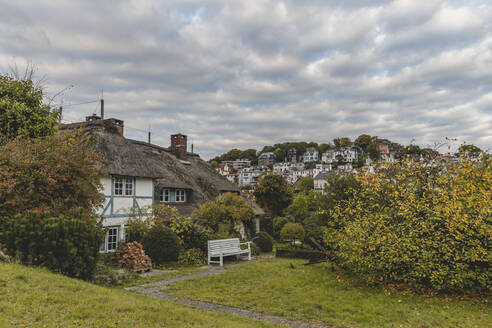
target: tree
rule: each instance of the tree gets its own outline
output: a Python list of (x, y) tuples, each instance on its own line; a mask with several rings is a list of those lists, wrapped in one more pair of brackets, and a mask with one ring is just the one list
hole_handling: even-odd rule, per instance
[(1, 138), (0, 143), (5, 143), (18, 137), (24, 137), (33, 138), (53, 135), (57, 132), (59, 112), (51, 112), (48, 105), (43, 104), (43, 95), (42, 88), (34, 85), (32, 80), (17, 80), (8, 76), (0, 76), (0, 134)]
[(338, 147), (349, 147), (353, 144), (349, 137), (343, 137), (341, 138), (337, 138), (333, 140), (335, 146)]
[(307, 194), (310, 192), (308, 191), (314, 190), (314, 182), (313, 178), (308, 176), (309, 177), (304, 177), (300, 179), (296, 182), (296, 186), (299, 191), (305, 194)]
[(296, 241), (297, 240), (302, 241), (300, 242), (304, 241), (305, 235), (305, 231), (302, 225), (298, 223), (297, 223), (290, 222), (285, 224), (283, 228), (281, 230), (280, 235), (283, 240), (292, 240), (293, 245), (295, 245)]
[(275, 174), (270, 174), (263, 177), (255, 188), (254, 195), (259, 205), (271, 212), (272, 217), (280, 216), (285, 208), (291, 203), (293, 192), (292, 187), (288, 185), (283, 176)]
[(236, 226), (241, 223), (246, 223), (252, 221), (254, 217), (254, 211), (242, 197), (233, 193), (225, 193), (225, 194), (218, 196), (214, 202), (207, 202), (201, 205), (200, 208), (193, 212), (194, 217), (203, 224), (211, 228), (217, 232), (220, 224), (225, 224), (229, 226), (229, 232), (233, 233)]
[(458, 151), (460, 154), (473, 153), (479, 153), (483, 151), (478, 147), (472, 144), (464, 144), (459, 147)]
[(358, 136), (354, 142), (354, 145), (360, 148), (365, 152), (368, 146), (372, 143), (373, 143), (373, 137), (367, 134), (362, 134)]
[(332, 212), (333, 220), (340, 224), (325, 234), (327, 244), (334, 245), (337, 263), (371, 283), (386, 281), (419, 288), (430, 288), (442, 291), (463, 291), (482, 290), (490, 293), (492, 274), (490, 267), (490, 240), (492, 204), (490, 200), (492, 195), (492, 162), (484, 155), (477, 160), (466, 158), (457, 163), (451, 161), (432, 164), (412, 161), (403, 161), (373, 175), (357, 176), (359, 190), (337, 204)]
[(0, 147), (0, 217), (5, 217), (33, 210), (48, 212), (53, 216), (65, 215), (70, 209), (79, 208), (84, 211), (84, 216), (97, 217), (96, 211), (104, 199), (99, 191), (101, 187), (100, 182), (101, 175), (98, 159), (91, 147), (89, 137), (71, 134), (62, 136), (52, 136), (44, 138), (30, 139), (18, 139), (10, 142)]

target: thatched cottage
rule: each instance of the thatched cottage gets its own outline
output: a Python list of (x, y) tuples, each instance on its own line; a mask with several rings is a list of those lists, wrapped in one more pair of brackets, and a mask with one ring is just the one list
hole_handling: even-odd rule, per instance
[[(113, 251), (125, 235), (125, 225), (129, 217), (131, 208), (140, 208), (159, 203), (163, 203), (175, 206), (181, 215), (188, 216), (205, 201), (213, 201), (218, 195), (228, 192), (240, 193), (239, 189), (225, 178), (219, 174), (196, 154), (187, 151), (187, 135), (179, 134), (171, 135), (171, 146), (167, 148), (145, 142), (128, 139), (124, 137), (124, 122), (116, 119), (102, 119), (97, 116), (90, 116), (83, 122), (62, 125), (61, 130), (81, 129), (86, 133), (90, 134), (96, 150), (103, 160), (103, 171), (108, 175), (102, 178), (103, 192), (106, 199), (100, 214), (103, 218), (103, 223), (107, 230), (106, 239), (101, 251)], [(252, 206), (258, 215), (262, 215), (262, 210), (256, 206)]]

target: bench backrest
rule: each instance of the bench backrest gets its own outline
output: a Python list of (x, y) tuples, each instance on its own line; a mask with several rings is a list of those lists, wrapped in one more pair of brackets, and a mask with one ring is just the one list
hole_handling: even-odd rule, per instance
[(221, 252), (236, 251), (240, 249), (240, 242), (238, 238), (230, 238), (232, 239), (211, 240), (208, 241), (208, 252), (211, 253)]

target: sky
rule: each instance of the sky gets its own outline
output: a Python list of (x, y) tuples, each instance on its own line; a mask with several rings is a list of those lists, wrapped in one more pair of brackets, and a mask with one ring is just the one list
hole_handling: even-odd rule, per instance
[(6, 73), (11, 65), (22, 68), (29, 62), (37, 68), (36, 77), (41, 78), (47, 99), (57, 95), (51, 103), (54, 107), (63, 103), (63, 122), (76, 122), (99, 110), (98, 100), (102, 89), (105, 102), (105, 116), (125, 120), (125, 136), (144, 141), (150, 128), (153, 143), (168, 147), (170, 134), (181, 132), (187, 135), (195, 150), (207, 159), (233, 148), (261, 148), (278, 142), (295, 141), (329, 142), (334, 138), (344, 136), (354, 138), (363, 133), (374, 135), (407, 145), (411, 143), (432, 147), (443, 143), (446, 137), (457, 139), (453, 144), (472, 143), (484, 149), (492, 149), (492, 0), (408, 0), (384, 1), (362, 0), (250, 1), (178, 0), (161, 1), (141, 0), (68, 1), (54, 0), (0, 0), (0, 72)]

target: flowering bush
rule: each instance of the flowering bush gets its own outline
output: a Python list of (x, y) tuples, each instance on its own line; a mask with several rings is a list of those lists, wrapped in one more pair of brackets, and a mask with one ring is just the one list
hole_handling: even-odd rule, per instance
[(400, 163), (379, 174), (357, 177), (361, 185), (357, 192), (353, 191), (353, 197), (339, 202), (332, 213), (333, 221), (331, 226), (325, 229), (325, 243), (333, 246), (341, 264), (364, 277), (370, 282), (387, 281), (406, 284), (415, 287), (423, 287), (449, 291), (467, 289), (491, 290), (492, 275), (491, 264), (492, 182), (492, 165), (485, 154), (479, 162), (465, 159), (458, 164), (450, 163)]

